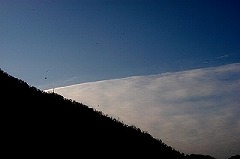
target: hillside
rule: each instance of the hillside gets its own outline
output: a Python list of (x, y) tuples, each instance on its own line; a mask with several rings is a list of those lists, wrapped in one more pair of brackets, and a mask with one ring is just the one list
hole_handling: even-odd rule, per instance
[(47, 93), (28, 85), (26, 82), (9, 75), (0, 69), (0, 90), (2, 125), (1, 123), (2, 136), (1, 140), (2, 146), (2, 152), (10, 157), (13, 155), (20, 157), (58, 157), (71, 156), (80, 157), (84, 156), (91, 157), (140, 157), (173, 159), (194, 158), (213, 158), (209, 156), (197, 155), (186, 155), (165, 144), (159, 139), (154, 138), (149, 134), (134, 126), (127, 125), (117, 120), (78, 102), (67, 99), (60, 95), (53, 93)]

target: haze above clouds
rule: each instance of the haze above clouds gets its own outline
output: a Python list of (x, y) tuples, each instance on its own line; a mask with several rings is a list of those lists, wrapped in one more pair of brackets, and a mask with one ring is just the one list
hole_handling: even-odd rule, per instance
[(240, 144), (240, 95), (240, 63), (235, 63), (217, 67), (213, 67), (179, 72), (175, 72), (146, 76), (138, 76), (125, 78), (78, 84), (64, 87), (55, 88), (54, 92), (87, 105), (127, 124), (137, 126), (142, 130), (150, 133), (153, 137), (161, 139), (163, 142), (184, 153), (198, 153), (211, 155), (219, 159), (227, 158), (240, 152), (240, 147), (235, 146)]

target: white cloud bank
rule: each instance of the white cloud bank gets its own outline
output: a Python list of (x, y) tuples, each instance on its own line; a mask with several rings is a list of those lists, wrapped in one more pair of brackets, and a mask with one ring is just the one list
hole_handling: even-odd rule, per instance
[(165, 143), (186, 154), (192, 153), (210, 155), (219, 159), (223, 159), (240, 153), (240, 63), (236, 63), (223, 66), (186, 71), (147, 76), (141, 76), (109, 80), (73, 85), (59, 88), (55, 88), (55, 92), (64, 96), (92, 107), (129, 125), (134, 125), (149, 133), (154, 137), (160, 139)]

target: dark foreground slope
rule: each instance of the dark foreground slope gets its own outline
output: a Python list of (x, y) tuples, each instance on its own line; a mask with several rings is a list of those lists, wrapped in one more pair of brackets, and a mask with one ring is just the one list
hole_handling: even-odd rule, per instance
[(66, 99), (59, 95), (54, 93), (47, 93), (30, 86), (22, 80), (15, 78), (0, 70), (0, 105), (2, 121), (1, 124), (1, 144), (2, 150), (7, 156), (30, 157), (67, 157), (74, 156), (78, 158), (85, 156), (86, 158), (95, 157), (117, 158), (122, 157), (126, 158), (131, 157), (137, 158), (138, 157), (157, 158), (182, 159), (188, 157), (181, 153), (171, 148), (159, 140), (154, 138), (149, 134), (133, 126), (129, 126), (90, 108), (80, 103)]

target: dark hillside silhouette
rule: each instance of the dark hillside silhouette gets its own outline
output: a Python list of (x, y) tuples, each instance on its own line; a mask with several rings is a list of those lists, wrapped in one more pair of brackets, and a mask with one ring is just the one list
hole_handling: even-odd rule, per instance
[(47, 93), (29, 85), (25, 82), (9, 75), (0, 69), (0, 90), (1, 128), (1, 142), (2, 152), (9, 157), (15, 156), (22, 157), (68, 157), (73, 156), (79, 158), (84, 157), (88, 158), (92, 156), (109, 158), (122, 157), (127, 158), (132, 157), (136, 158), (141, 157), (165, 159), (182, 159), (187, 158), (191, 159), (195, 156), (187, 156), (180, 152), (165, 144), (159, 139), (154, 138), (149, 134), (134, 126), (129, 126), (100, 112), (80, 103), (67, 99), (62, 96), (55, 93)]
[(190, 155), (186, 155), (186, 159), (215, 159), (215, 158), (208, 155), (196, 154), (192, 154)]
[(230, 159), (240, 159), (240, 155), (235, 155), (230, 157), (228, 158)]

